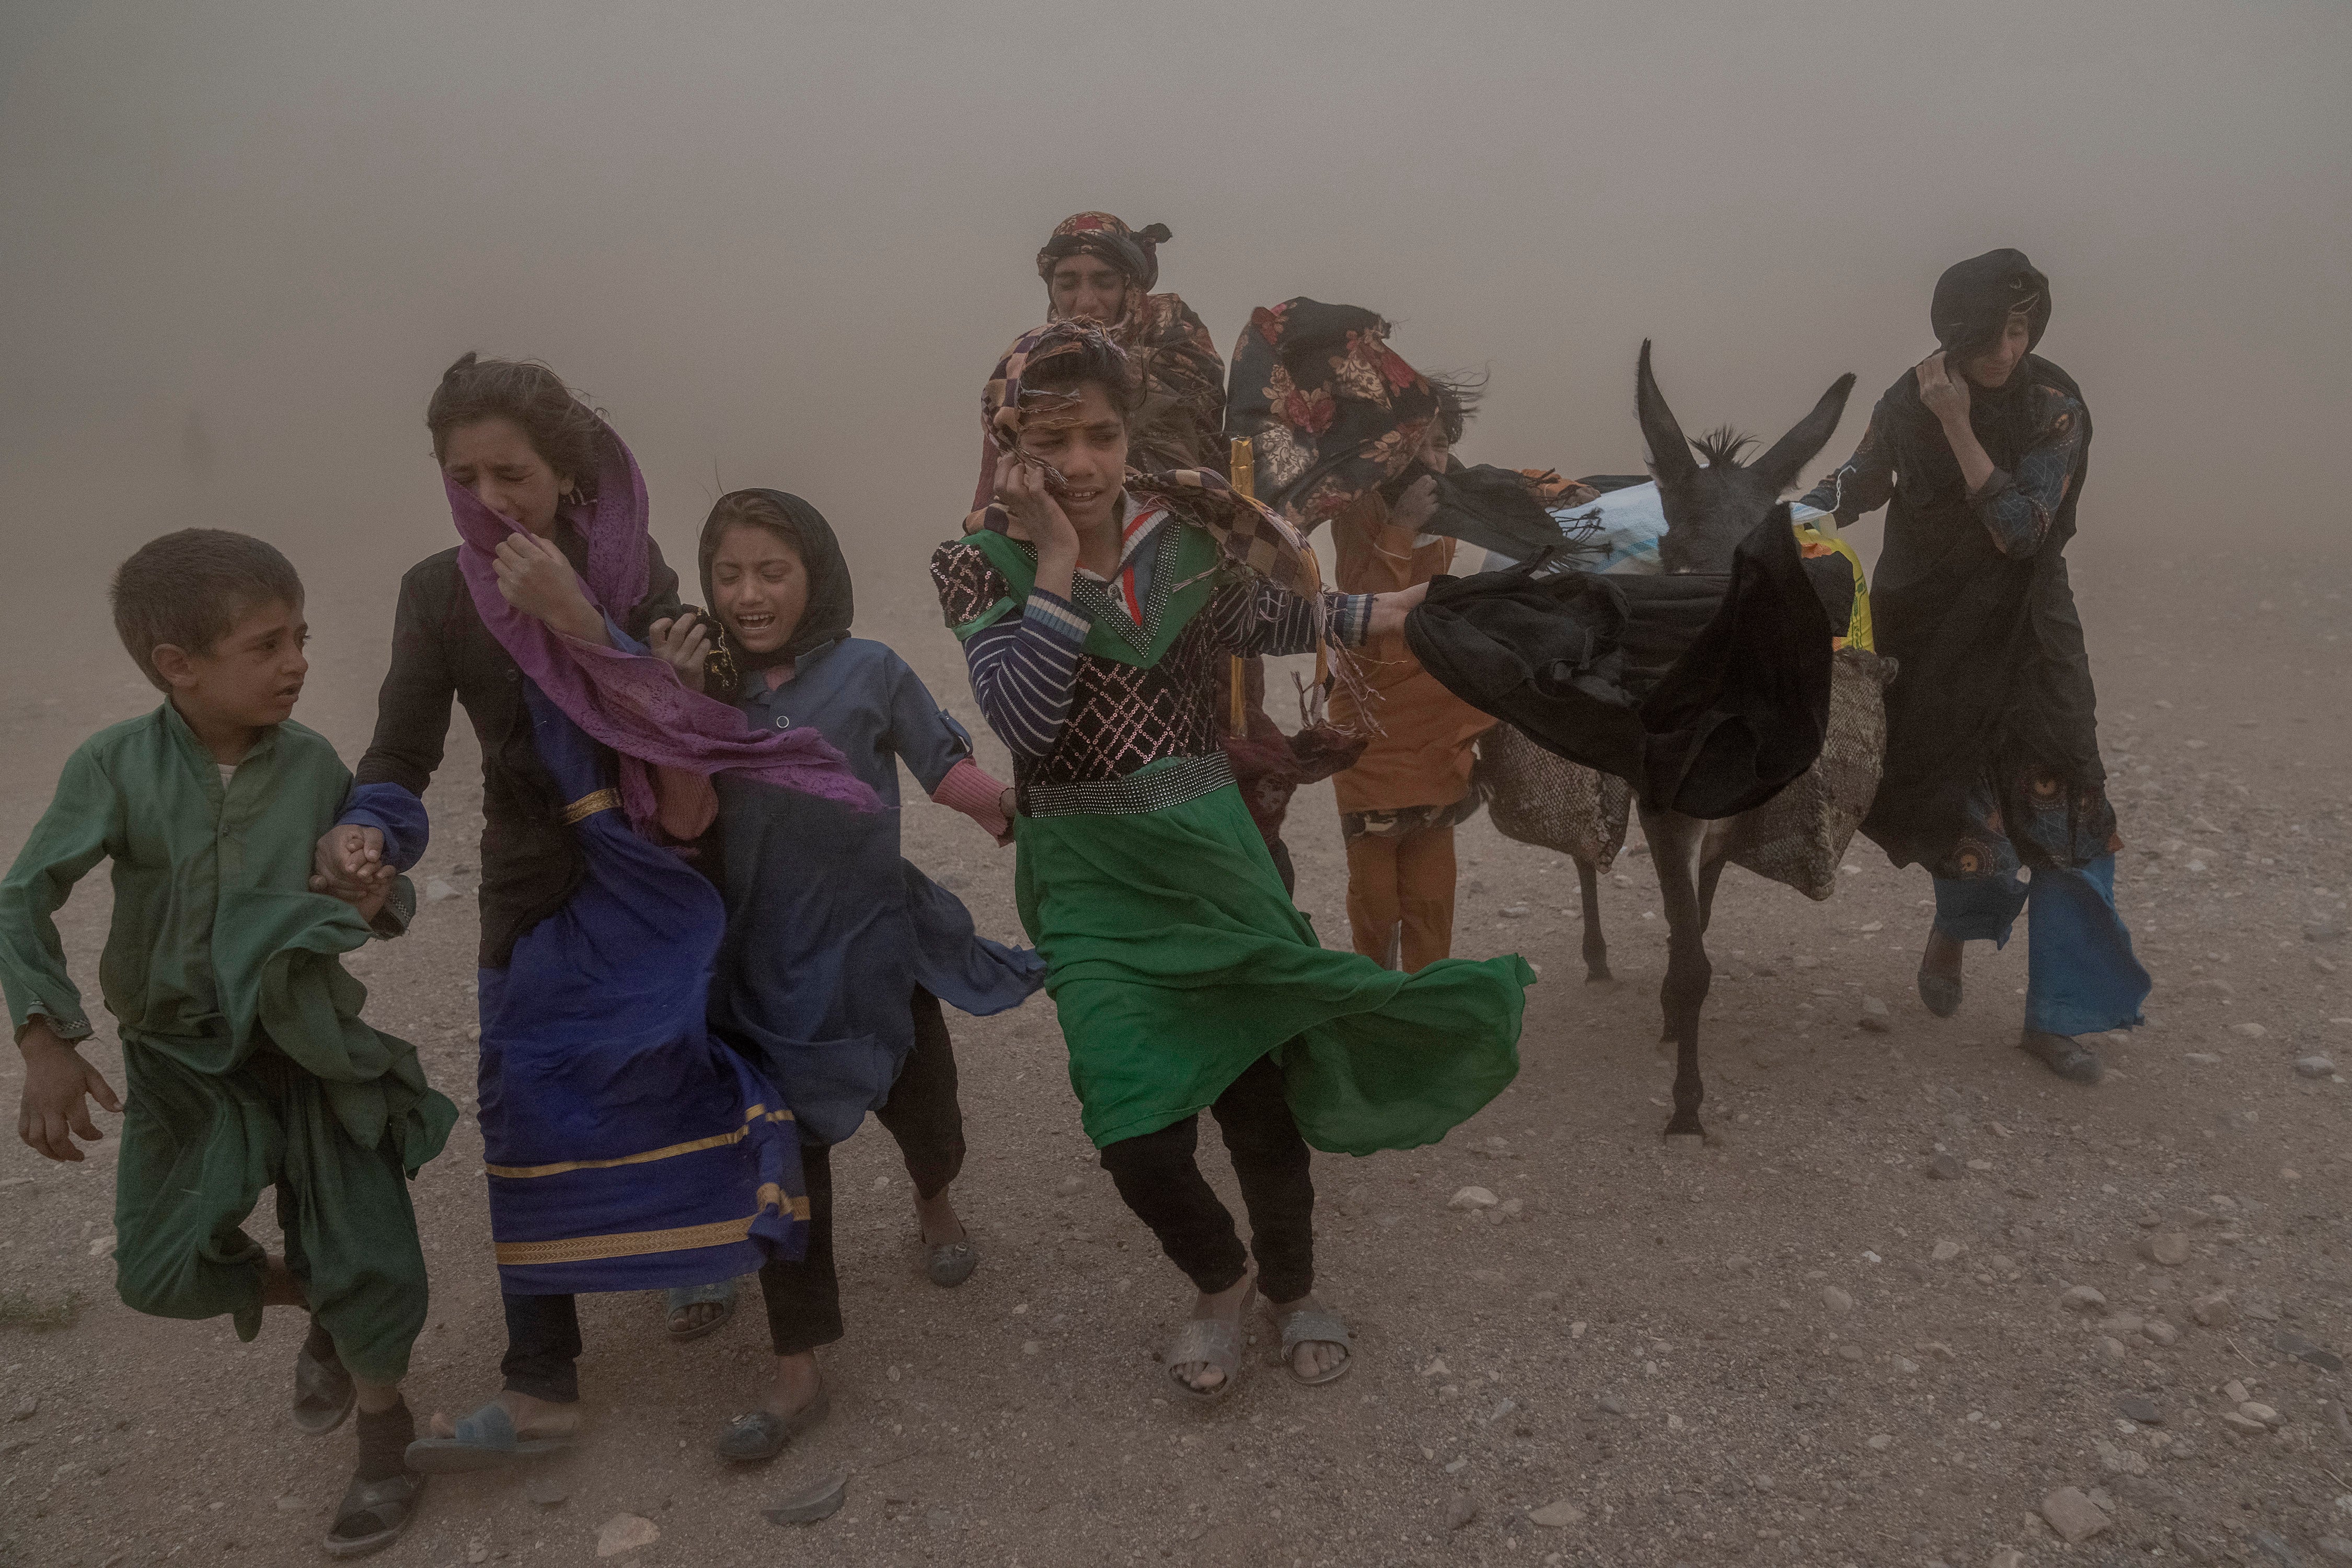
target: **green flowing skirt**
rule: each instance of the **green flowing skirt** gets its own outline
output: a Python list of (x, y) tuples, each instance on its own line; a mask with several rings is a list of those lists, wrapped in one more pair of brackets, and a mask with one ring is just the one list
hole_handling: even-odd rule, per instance
[(1441, 961), (1408, 976), (1353, 952), (1325, 950), (1287, 895), (1237, 789), (1229, 784), (1203, 797), (1144, 814), (1018, 818), (1016, 897), (1024, 929), (1049, 966), (1045, 986), (1057, 1006), (1086, 1131), (1097, 1147), (1148, 1133), (1208, 1107), (1247, 1068), (1271, 1052), (1285, 1076), (1287, 1099), (1307, 1143), (1325, 1152), (1360, 1154), (1432, 1143), (1485, 1105), (1516, 1077), (1525, 988), (1536, 976), (1520, 956)]

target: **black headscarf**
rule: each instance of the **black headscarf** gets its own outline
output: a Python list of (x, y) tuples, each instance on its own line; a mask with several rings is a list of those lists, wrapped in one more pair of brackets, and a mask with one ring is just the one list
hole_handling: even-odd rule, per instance
[(2052, 315), (2049, 281), (2019, 249), (2000, 248), (1954, 265), (1940, 275), (1931, 300), (1931, 324), (1939, 346), (1951, 355), (1963, 356), (1978, 353), (1999, 338), (2010, 315), (2025, 312), (2029, 326), (2029, 351), (2039, 343)]
[(1108, 261), (1130, 280), (1140, 293), (1149, 293), (1156, 284), (1158, 276), (1157, 246), (1173, 237), (1167, 226), (1155, 223), (1135, 231), (1114, 215), (1090, 210), (1066, 218), (1055, 229), (1035, 258), (1040, 277), (1050, 283), (1053, 268), (1059, 260), (1074, 255), (1092, 255)]
[[(848, 634), (855, 616), (852, 580), (832, 526), (814, 506), (795, 495), (766, 488), (733, 491), (719, 500), (702, 529), (698, 552), (700, 582), (706, 603), (712, 601), (711, 564), (721, 536), (729, 526), (766, 526), (786, 536), (798, 552), (809, 584), (802, 619), (786, 643), (770, 654), (753, 654), (723, 640), (720, 650), (739, 671), (763, 668), (796, 659)], [(730, 503), (754, 498), (763, 500), (783, 520), (781, 528), (764, 517), (734, 515)]]

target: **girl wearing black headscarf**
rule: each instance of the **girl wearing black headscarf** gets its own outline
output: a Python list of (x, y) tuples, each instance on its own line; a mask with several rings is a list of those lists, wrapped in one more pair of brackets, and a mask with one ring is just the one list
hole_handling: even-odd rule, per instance
[(2080, 386), (2062, 369), (2033, 353), (2052, 314), (2049, 282), (2019, 250), (1999, 249), (1951, 267), (1937, 282), (1930, 311), (1939, 350), (1903, 374), (1877, 403), (1861, 447), (1805, 500), (1845, 522), (1886, 505), (1885, 542), (1871, 590), (1879, 650), (1895, 658), (1884, 778), (1864, 829), (1898, 864), (1923, 863), (1935, 878), (1936, 915), (1917, 979), (1922, 1001), (1939, 1016), (1958, 1008), (1963, 942), (2007, 940), (2017, 915), (2030, 909), (2029, 976), (2021, 1047), (2065, 1079), (2097, 1082), (2100, 1059), (2078, 1037), (2136, 1025), (2150, 984), (2114, 902), (2114, 855), (2121, 844), (2097, 749), (2092, 674), (2064, 561), (2085, 471), (2092, 426)]
[(698, 550), (702, 585), (721, 633), (702, 678), (709, 694), (733, 703), (759, 731), (815, 730), (883, 802), (882, 812), (803, 808), (805, 797), (758, 784), (719, 783), (719, 877), (728, 918), (709, 1003), (712, 1031), (762, 1068), (796, 1120), (810, 1212), (806, 1258), (761, 1268), (777, 1374), (760, 1408), (733, 1421), (719, 1440), (721, 1456), (742, 1462), (771, 1459), (826, 1408), (814, 1351), (844, 1336), (834, 1259), (829, 1148), (856, 1133), (870, 1110), (898, 1142), (914, 1186), (929, 1279), (942, 1287), (961, 1284), (978, 1259), (948, 1194), (965, 1153), (954, 1057), (940, 1004), (982, 1016), (1018, 1006), (1043, 984), (1042, 960), (980, 937), (962, 902), (901, 858), (900, 763), (935, 801), (965, 812), (1003, 844), (1010, 844), (1010, 791), (978, 768), (968, 732), (940, 708), (913, 670), (886, 645), (852, 636), (852, 580), (831, 526), (810, 502), (782, 491), (751, 489), (721, 497), (706, 523)]

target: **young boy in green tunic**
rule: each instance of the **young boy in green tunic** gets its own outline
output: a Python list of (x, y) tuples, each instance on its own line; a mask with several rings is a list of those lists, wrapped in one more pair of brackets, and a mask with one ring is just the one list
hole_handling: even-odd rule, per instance
[[(426, 1311), (426, 1278), (406, 1183), (442, 1146), (456, 1110), (425, 1083), (414, 1047), (362, 1022), (362, 987), (341, 969), (338, 955), (404, 928), (414, 898), (396, 871), (423, 851), (425, 823), (414, 796), (358, 795), (328, 741), (289, 720), (307, 671), (302, 584), (284, 556), (267, 543), (226, 531), (191, 529), (153, 541), (122, 564), (112, 587), (116, 626), (135, 663), (168, 700), (152, 713), (101, 730), (68, 759), (54, 799), (0, 885), (0, 981), (26, 1069), (19, 1135), (48, 1159), (80, 1162), (75, 1139), (100, 1139), (86, 1100), (123, 1116), (115, 1214), (117, 1290), (134, 1310), (189, 1320), (231, 1315), (241, 1339), (255, 1338), (265, 1306), (308, 1307), (312, 1327), (297, 1363), (294, 1418), (308, 1432), (331, 1432), (357, 1403), (360, 1463), (324, 1543), (331, 1555), (352, 1557), (388, 1545), (413, 1518), (423, 1482), (403, 1461), (414, 1427), (398, 1386)], [(104, 1002), (119, 1025), (129, 1105), (76, 1048), (93, 1033), (51, 917), (100, 859), (111, 859), (114, 907), (99, 973)], [(386, 830), (387, 852), (355, 902), (310, 890), (313, 846), (349, 808)], [(285, 1254), (272, 1258), (241, 1226), (272, 1185)]]

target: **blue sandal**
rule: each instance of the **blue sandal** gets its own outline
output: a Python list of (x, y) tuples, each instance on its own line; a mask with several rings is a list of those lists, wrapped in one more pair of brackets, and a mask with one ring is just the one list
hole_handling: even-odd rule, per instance
[[(705, 1285), (667, 1290), (666, 1300), (668, 1338), (677, 1342), (689, 1342), (717, 1331), (731, 1319), (737, 1304), (738, 1284), (731, 1279)], [(716, 1304), (722, 1310), (707, 1321), (680, 1328), (679, 1314), (688, 1308)]]
[(572, 1447), (576, 1437), (572, 1433), (526, 1438), (520, 1435), (508, 1411), (495, 1401), (456, 1421), (453, 1437), (428, 1436), (412, 1441), (405, 1453), (409, 1468), (424, 1474), (450, 1474), (478, 1472), (539, 1458)]

